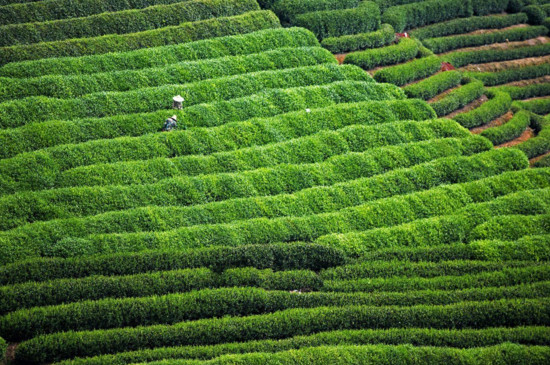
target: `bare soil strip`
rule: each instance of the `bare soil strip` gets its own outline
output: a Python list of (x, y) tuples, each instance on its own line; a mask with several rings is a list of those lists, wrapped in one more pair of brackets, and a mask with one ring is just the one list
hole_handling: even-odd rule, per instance
[(510, 111), (505, 114), (482, 126), (474, 128), (469, 131), (474, 134), (478, 134), (487, 129), (499, 126), (504, 124), (508, 122), (513, 116), (514, 115), (512, 111)]
[(468, 112), (479, 107), (480, 106), (485, 102), (489, 100), (485, 95), (482, 95), (481, 97), (468, 104), (462, 108), (455, 111), (443, 117), (451, 119), (455, 117), (456, 115)]
[(501, 49), (503, 50), (543, 44), (550, 42), (550, 37), (546, 36), (539, 36), (541, 37), (533, 38), (528, 40), (522, 41), (510, 42), (496, 43), (482, 46), (472, 47), (468, 47), (457, 49), (443, 53), (437, 55), (441, 56), (456, 52), (472, 51), (485, 50), (490, 50)]
[(495, 62), (479, 64), (473, 64), (463, 67), (459, 68), (459, 70), (464, 71), (487, 72), (494, 72), (503, 71), (503, 70), (520, 68), (528, 66), (532, 66), (550, 63), (550, 55), (545, 56), (527, 58), (505, 61), (499, 62)]
[[(456, 34), (460, 36), (465, 35), (474, 35), (485, 34), (494, 33), (502, 31), (505, 31), (517, 28), (524, 28), (529, 26), (529, 24), (518, 24), (507, 27), (491, 29), (481, 29), (466, 33)], [(451, 36), (457, 36), (455, 35), (448, 35)]]
[(527, 127), (525, 131), (522, 134), (522, 135), (515, 139), (497, 146), (494, 147), (497, 148), (512, 147), (528, 140), (529, 139), (534, 137), (535, 133), (533, 129), (529, 127)]
[(430, 103), (436, 102), (442, 99), (450, 93), (455, 90), (462, 86), (463, 85), (458, 85), (443, 92), (428, 100), (427, 102)]
[(528, 86), (533, 84), (548, 83), (550, 82), (550, 75), (545, 76), (533, 79), (521, 80), (499, 85), (496, 87), (505, 86), (516, 86), (523, 87)]
[(544, 154), (533, 158), (529, 160), (530, 165), (531, 167), (538, 161), (549, 155), (550, 155), (550, 151), (549, 151)]

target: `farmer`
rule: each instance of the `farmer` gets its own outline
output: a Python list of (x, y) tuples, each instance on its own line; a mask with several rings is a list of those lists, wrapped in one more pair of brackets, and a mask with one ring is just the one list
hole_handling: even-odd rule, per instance
[(177, 129), (177, 117), (178, 116), (174, 115), (173, 116), (167, 119), (166, 120), (162, 129), (162, 131), (166, 132), (167, 131), (171, 131)]

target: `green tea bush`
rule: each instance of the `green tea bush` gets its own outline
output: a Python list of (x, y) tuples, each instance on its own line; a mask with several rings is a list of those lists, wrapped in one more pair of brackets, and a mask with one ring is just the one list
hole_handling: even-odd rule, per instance
[(431, 103), (430, 106), (435, 110), (436, 114), (440, 117), (447, 115), (454, 111), (459, 109), (482, 96), (485, 90), (484, 86), (482, 82), (474, 79), (475, 80), (467, 80), (465, 84), (452, 91), (439, 100)]
[(493, 89), (508, 93), (512, 98), (514, 100), (521, 100), (530, 98), (550, 95), (550, 83), (542, 83), (538, 84), (533, 84), (525, 86), (500, 86)]
[(108, 34), (123, 34), (144, 31), (169, 26), (176, 26), (185, 22), (194, 22), (219, 17), (224, 17), (238, 15), (250, 11), (260, 10), (256, 0), (191, 0), (167, 5), (158, 5), (142, 9), (133, 9), (116, 12), (109, 12), (81, 18), (62, 19), (53, 21), (19, 24), (13, 24), (0, 26), (0, 46), (5, 46), (56, 41), (74, 38), (96, 37)]
[(162, 67), (175, 63), (225, 57), (260, 53), (274, 49), (286, 47), (309, 47), (318, 46), (319, 42), (311, 32), (302, 28), (287, 28), (283, 29), (267, 29), (245, 34), (241, 34), (202, 40), (172, 45), (138, 49), (138, 50), (77, 57), (51, 58), (11, 63), (0, 67), (0, 75), (7, 77), (39, 77), (47, 75), (74, 75)]
[(422, 41), (425, 46), (436, 53), (441, 53), (450, 51), (458, 48), (479, 46), (494, 43), (513, 41), (521, 41), (546, 35), (548, 33), (548, 29), (543, 26), (532, 26), (528, 27), (516, 28), (489, 33), (470, 35), (460, 35), (437, 38), (429, 38)]
[(411, 60), (417, 56), (419, 49), (418, 44), (413, 39), (407, 38), (402, 38), (398, 44), (392, 45), (387, 47), (371, 49), (350, 53), (344, 60), (344, 64), (351, 64), (359, 66), (364, 69), (368, 70), (379, 66), (390, 65)]
[(515, 101), (512, 105), (520, 109), (529, 111), (533, 113), (541, 115), (545, 115), (550, 113), (550, 98), (546, 98), (542, 99), (537, 99), (526, 101)]
[(409, 98), (419, 98), (425, 100), (432, 98), (444, 91), (459, 85), (462, 79), (462, 74), (458, 71), (447, 71), (436, 74), (417, 83), (405, 86), (403, 89)]
[(7, 0), (0, 1), (0, 6), (3, 6), (0, 15), (0, 25), (10, 24), (40, 22), (51, 20), (60, 19), (82, 17), (107, 12), (119, 11), (129, 9), (139, 9), (150, 6), (162, 4), (169, 4), (179, 2), (179, 0), (96, 0), (81, 0), (76, 3), (70, 0), (21, 1)]
[(121, 35), (109, 35), (97, 37), (39, 43), (30, 45), (19, 45), (0, 48), (0, 64), (6, 64), (12, 62), (71, 56), (79, 56), (112, 52), (120, 52), (143, 48), (163, 46), (180, 43), (190, 42), (208, 38), (218, 37), (251, 32), (260, 30), (280, 27), (279, 21), (274, 13), (267, 11), (253, 11), (241, 15), (211, 19), (195, 22), (184, 23), (177, 26), (166, 27), (159, 29)]
[(509, 4), (509, 0), (486, 0), (482, 1), (472, 1), (473, 10), (475, 15), (486, 15), (496, 13), (500, 13), (506, 10)]
[(122, 365), (144, 361), (149, 361), (173, 359), (195, 359), (208, 360), (224, 354), (238, 354), (252, 352), (277, 352), (308, 347), (329, 345), (334, 346), (340, 345), (387, 344), (408, 344), (412, 343), (418, 346), (438, 346), (443, 343), (447, 346), (462, 348), (480, 347), (498, 345), (504, 342), (512, 342), (517, 344), (544, 345), (549, 338), (549, 330), (545, 327), (527, 327), (501, 328), (465, 329), (460, 330), (452, 329), (445, 330), (413, 328), (401, 329), (396, 328), (381, 330), (349, 330), (322, 332), (306, 336), (298, 336), (276, 340), (263, 340), (240, 343), (223, 344), (207, 346), (192, 346), (168, 347), (133, 351), (93, 357), (62, 361), (58, 365)]
[(300, 14), (317, 11), (346, 9), (357, 7), (362, 0), (277, 0), (271, 8), (284, 23), (291, 23), (296, 16)]
[(530, 5), (521, 9), (521, 11), (525, 13), (527, 15), (529, 24), (538, 25), (544, 24), (543, 23), (545, 19), (548, 15), (540, 6), (534, 5)]
[(339, 10), (335, 10), (317, 11), (296, 15), (291, 23), (294, 25), (304, 27), (311, 30), (320, 40), (329, 37), (337, 37), (345, 35), (370, 32), (378, 29), (381, 23), (380, 18), (380, 10), (374, 2), (370, 1), (362, 1), (356, 8)]
[(473, 15), (472, 0), (459, 1), (451, 0), (430, 0), (418, 3), (413, 3), (391, 7), (387, 9), (382, 16), (382, 22), (392, 25), (396, 32), (402, 32), (406, 30), (461, 17), (469, 17)]
[[(177, 115), (179, 123), (189, 128), (200, 127), (213, 127), (260, 117), (265, 118), (306, 109), (323, 108), (341, 103), (353, 103), (386, 96), (384, 89), (370, 82), (360, 81), (342, 81), (326, 84), (284, 89), (269, 89), (250, 96), (215, 102), (199, 104), (184, 108), (182, 111), (175, 110), (169, 112)], [(167, 114), (164, 109), (156, 112), (123, 115), (101, 118), (86, 118), (73, 121), (51, 121), (26, 125), (22, 127), (0, 130), (0, 157), (7, 158), (21, 153), (64, 144), (74, 144), (101, 139), (111, 139), (123, 136), (138, 136), (159, 131), (159, 122), (165, 119)]]
[(178, 270), (192, 268), (209, 268), (217, 272), (236, 267), (254, 267), (260, 269), (287, 270), (319, 270), (346, 263), (346, 258), (341, 251), (335, 248), (308, 243), (294, 242), (290, 244), (258, 245), (246, 245), (238, 247), (217, 247), (183, 250), (157, 251), (145, 251), (138, 253), (124, 253), (99, 256), (88, 256), (67, 259), (53, 258), (31, 259), (0, 267), (0, 283), (4, 285), (22, 283), (30, 281), (41, 282), (58, 279), (69, 278), (81, 278), (97, 275), (109, 276), (114, 275), (130, 275), (158, 271)]
[(439, 329), (448, 328), (480, 328), (492, 326), (545, 325), (550, 319), (546, 309), (547, 300), (522, 299), (479, 302), (467, 302), (445, 306), (381, 307), (363, 306), (337, 307), (324, 307), (309, 309), (294, 309), (247, 317), (228, 317), (180, 323), (172, 326), (162, 325), (134, 328), (127, 328), (86, 332), (65, 332), (38, 337), (22, 343), (17, 347), (15, 355), (18, 360), (34, 363), (55, 361), (80, 356), (88, 356), (164, 346), (219, 344), (217, 343), (283, 338), (295, 335), (305, 335), (321, 331), (349, 329), (389, 328), (398, 323), (404, 328), (423, 326)]
[[(544, 154), (550, 150), (550, 127), (548, 124), (548, 118), (546, 118), (540, 126), (536, 126), (535, 130), (538, 132), (536, 137), (527, 140), (515, 146), (524, 152), (529, 158), (533, 158)], [(533, 122), (533, 114), (531, 117)]]
[(546, 167), (550, 167), (550, 157), (546, 156), (535, 162), (533, 166), (539, 168)]
[(7, 345), (6, 341), (1, 337), (0, 338), (0, 361), (4, 361), (5, 359), (6, 354), (8, 346)]
[(169, 84), (182, 84), (196, 82), (203, 80), (261, 71), (308, 66), (326, 63), (337, 63), (331, 52), (319, 47), (307, 47), (305, 48), (282, 48), (257, 54), (238, 56), (232, 56), (214, 59), (177, 63), (161, 68), (122, 71), (72, 76), (51, 75), (35, 78), (1, 78), (0, 101), (40, 95), (59, 98), (74, 98), (86, 94), (108, 91), (126, 91)]
[[(488, 140), (473, 136), (469, 138), (460, 139), (454, 138), (432, 141), (414, 142), (406, 145), (385, 147), (370, 152), (358, 153), (350, 153), (333, 157), (322, 163), (285, 165), (236, 173), (201, 175), (194, 177), (181, 177), (164, 180), (155, 184), (128, 186), (83, 187), (44, 190), (39, 192), (24, 192), (0, 198), (1, 204), (0, 213), (3, 218), (2, 228), (6, 229), (15, 227), (23, 223), (61, 218), (79, 217), (115, 210), (120, 210), (151, 205), (192, 205), (238, 198), (289, 193), (313, 186), (330, 184), (372, 175), (395, 168), (409, 166), (444, 156), (474, 153), (487, 150)], [(387, 160), (391, 153), (393, 161)]]
[(43, 97), (32, 97), (0, 103), (0, 127), (7, 128), (53, 119), (75, 119), (89, 117), (100, 117), (118, 115), (122, 112), (126, 114), (164, 109), (168, 109), (171, 105), (172, 96), (179, 94), (185, 98), (184, 107), (207, 102), (225, 100), (255, 94), (267, 88), (295, 87), (300, 86), (326, 84), (336, 81), (350, 80), (363, 81), (373, 80), (359, 68), (352, 66), (342, 67), (332, 63), (279, 70), (270, 70), (199, 81), (180, 85), (168, 85), (138, 89), (122, 92), (101, 92), (70, 99), (62, 99)]
[(550, 75), (550, 64), (542, 64), (538, 65), (528, 66), (507, 69), (502, 71), (492, 72), (465, 72), (465, 76), (467, 76), (481, 80), (487, 86), (493, 86), (520, 80), (536, 78), (548, 75)]
[(395, 85), (401, 86), (419, 79), (425, 78), (439, 71), (441, 67), (441, 61), (438, 56), (432, 56), (416, 59), (401, 65), (394, 66), (385, 68), (375, 72), (374, 79), (379, 82), (387, 83), (391, 83)]
[(513, 118), (503, 125), (487, 129), (481, 132), (481, 135), (489, 139), (495, 146), (514, 139), (520, 136), (530, 124), (530, 116), (528, 113), (520, 111), (520, 112), (515, 114)]
[(532, 234), (539, 235), (544, 235), (550, 233), (549, 229), (550, 225), (550, 214), (541, 214), (537, 215), (513, 215), (497, 216), (479, 225), (470, 233), (469, 238), (471, 240), (493, 239), (510, 240), (518, 239), (524, 236)]
[(518, 13), (516, 14), (502, 15), (480, 16), (465, 18), (455, 19), (448, 21), (439, 23), (416, 29), (411, 30), (410, 34), (416, 38), (421, 39), (433, 38), (471, 32), (480, 29), (496, 29), (503, 28), (518, 24), (527, 23), (527, 17), (525, 13)]
[(362, 33), (341, 36), (339, 37), (332, 37), (324, 38), (321, 42), (321, 46), (333, 53), (342, 53), (355, 51), (372, 48), (379, 48), (388, 45), (395, 40), (395, 33), (393, 27), (388, 24), (382, 24), (380, 28), (374, 32)]
[(512, 101), (511, 97), (506, 93), (498, 91), (494, 92), (489, 91), (485, 92), (490, 99), (477, 108), (465, 113), (460, 114), (455, 116), (453, 119), (466, 128), (471, 128), (483, 125), (506, 113), (510, 109)]
[(543, 44), (541, 45), (504, 49), (485, 50), (465, 51), (458, 51), (442, 56), (442, 60), (451, 64), (456, 67), (462, 67), (470, 64), (496, 62), (532, 57), (538, 57), (550, 54), (550, 44)]

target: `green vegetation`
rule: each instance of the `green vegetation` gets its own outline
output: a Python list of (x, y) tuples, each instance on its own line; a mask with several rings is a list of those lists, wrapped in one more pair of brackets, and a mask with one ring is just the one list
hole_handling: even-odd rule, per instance
[(515, 68), (510, 68), (502, 71), (492, 72), (466, 72), (465, 75), (471, 77), (481, 80), (487, 86), (493, 86), (515, 81), (536, 78), (548, 75), (550, 75), (550, 64), (540, 64), (542, 65), (527, 66)]
[(388, 24), (382, 24), (380, 28), (374, 32), (351, 34), (353, 35), (346, 35), (338, 37), (331, 37), (325, 38), (321, 41), (321, 45), (333, 53), (340, 53), (356, 51), (371, 48), (379, 48), (390, 44), (395, 38), (394, 28)]
[(506, 113), (510, 108), (512, 101), (511, 97), (506, 93), (498, 91), (494, 92), (487, 90), (486, 95), (490, 99), (479, 107), (468, 112), (455, 116), (453, 119), (466, 128), (473, 128), (485, 124)]
[(542, 45), (504, 49), (479, 50), (471, 51), (459, 51), (453, 52), (442, 57), (443, 60), (450, 63), (456, 67), (462, 67), (470, 64), (496, 62), (532, 57), (538, 57), (550, 54), (550, 45), (546, 44), (540, 44)]
[(410, 82), (425, 78), (439, 71), (441, 67), (441, 60), (436, 56), (430, 56), (413, 60), (404, 64), (385, 68), (375, 72), (374, 79), (379, 82), (386, 83), (391, 83), (400, 86), (404, 85)]
[(466, 80), (466, 83), (458, 88), (453, 90), (442, 98), (430, 104), (438, 116), (444, 116), (454, 111), (463, 107), (469, 103), (477, 99), (483, 95), (485, 89), (483, 84), (481, 81), (473, 80)]
[(407, 38), (403, 38), (397, 44), (386, 47), (365, 50), (351, 53), (344, 59), (344, 63), (356, 65), (366, 70), (368, 70), (380, 66), (391, 65), (409, 60), (415, 58), (419, 50), (418, 45), (414, 40)]
[(528, 113), (520, 111), (520, 112), (515, 114), (513, 118), (503, 125), (485, 130), (480, 134), (489, 139), (494, 145), (498, 145), (503, 143), (514, 139), (520, 136), (530, 124), (530, 116)]
[(457, 71), (440, 72), (417, 83), (405, 86), (403, 89), (409, 98), (419, 98), (425, 100), (432, 98), (444, 91), (459, 85), (462, 79), (462, 74)]

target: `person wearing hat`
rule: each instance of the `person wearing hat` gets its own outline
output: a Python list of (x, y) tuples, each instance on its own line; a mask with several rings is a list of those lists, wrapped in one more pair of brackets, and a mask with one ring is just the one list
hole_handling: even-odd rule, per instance
[(178, 116), (174, 115), (173, 116), (167, 119), (166, 120), (162, 129), (162, 131), (171, 131), (177, 129), (177, 117)]

